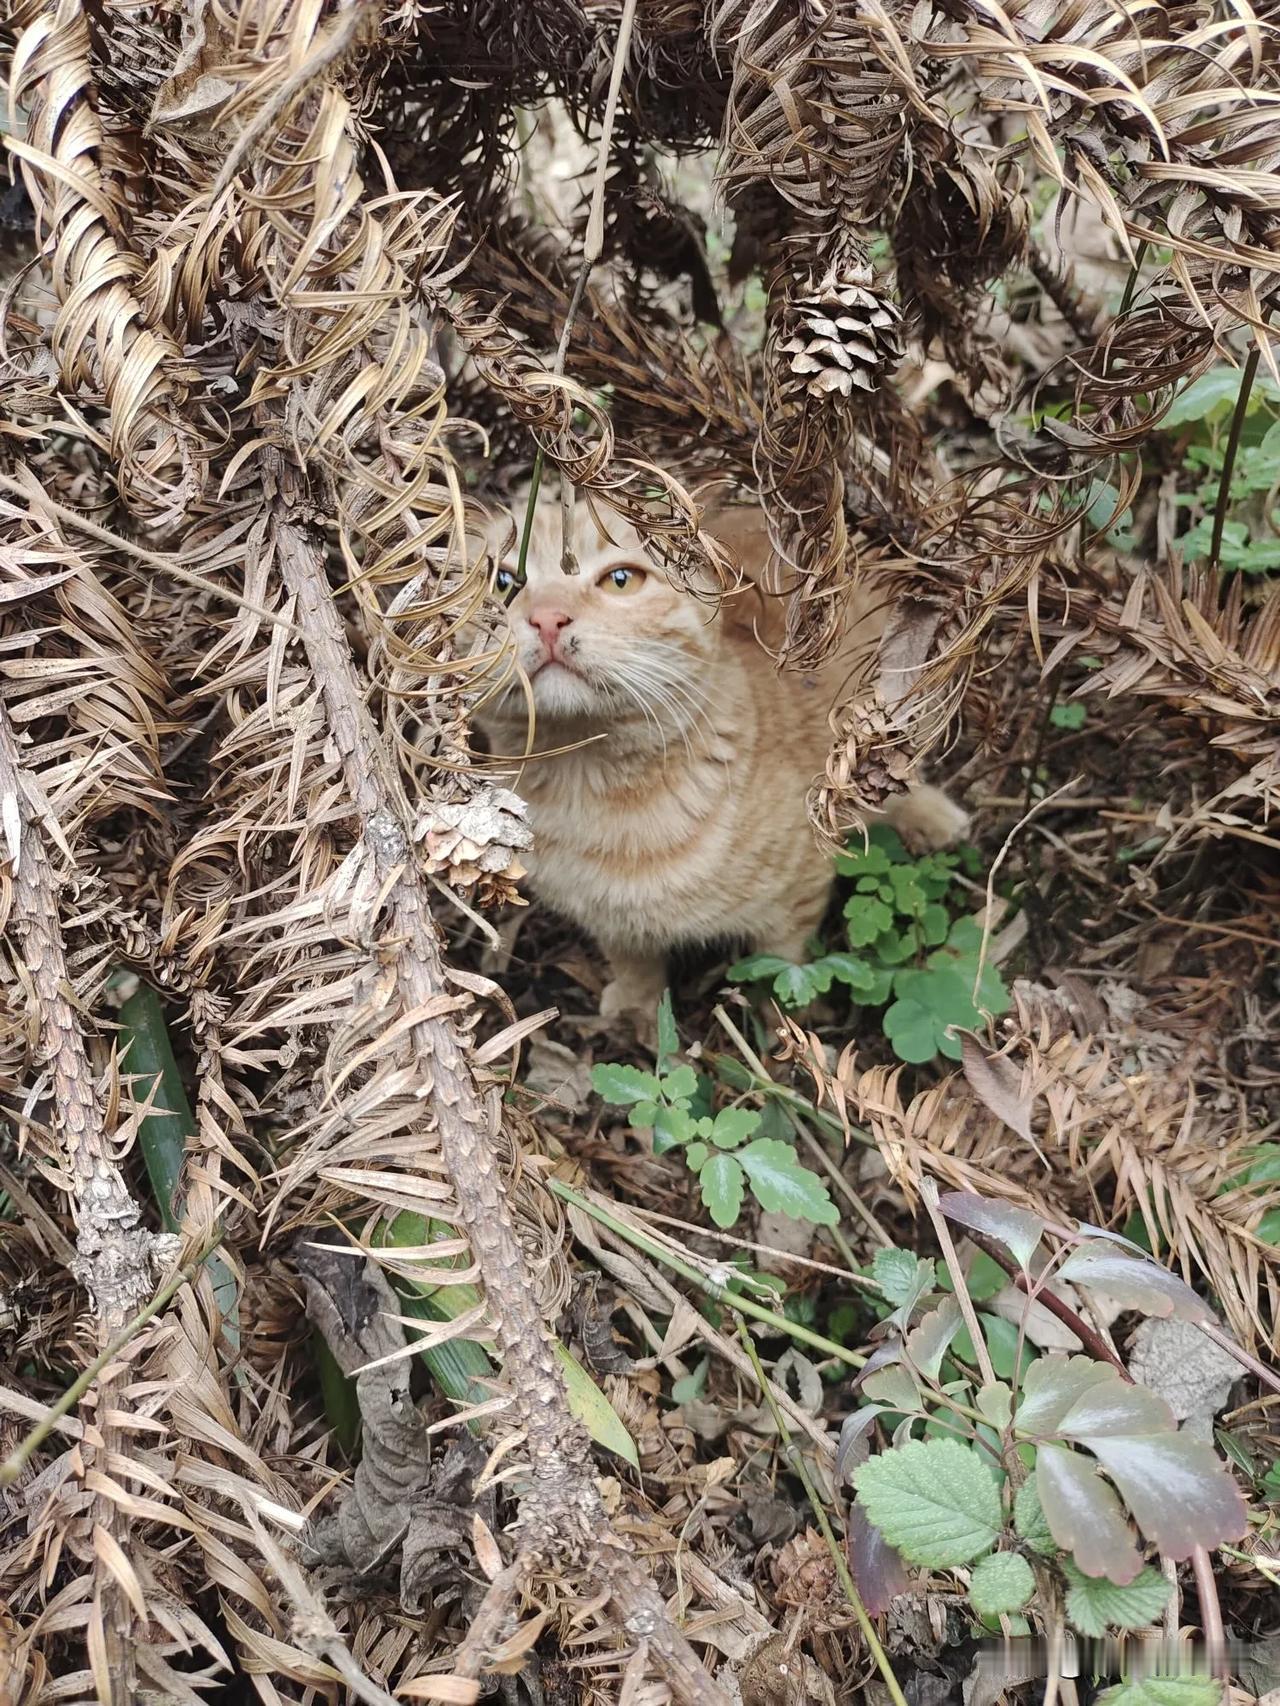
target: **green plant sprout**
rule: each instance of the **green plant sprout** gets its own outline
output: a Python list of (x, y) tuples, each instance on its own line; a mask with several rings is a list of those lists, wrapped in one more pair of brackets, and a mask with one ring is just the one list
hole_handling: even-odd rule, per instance
[(979, 972), (982, 932), (975, 917), (957, 914), (954, 890), (957, 867), (976, 858), (972, 853), (931, 853), (913, 859), (893, 829), (880, 823), (871, 827), (866, 848), (836, 855), (836, 870), (855, 887), (843, 910), (849, 951), (830, 951), (801, 966), (771, 955), (751, 955), (730, 967), (729, 977), (742, 982), (768, 981), (774, 996), (787, 1009), (804, 1008), (838, 983), (846, 988), (855, 1007), (884, 1007), (883, 1029), (899, 1059), (920, 1065), (943, 1055), (958, 1061), (961, 1047), (954, 1030), (981, 1028), (985, 1014), (997, 1017), (1009, 1010), (1009, 995), (995, 967), (984, 965)]
[(725, 1230), (737, 1223), (748, 1186), (762, 1208), (820, 1225), (835, 1225), (839, 1215), (821, 1178), (800, 1162), (791, 1143), (776, 1137), (758, 1135), (763, 1119), (759, 1111), (732, 1105), (711, 1112), (712, 1084), (687, 1063), (673, 1064), (678, 1042), (669, 994), (664, 994), (658, 1010), (658, 1046), (654, 1073), (621, 1063), (601, 1063), (592, 1068), (592, 1086), (610, 1105), (626, 1108), (633, 1128), (652, 1131), (655, 1154), (682, 1148), (687, 1165), (697, 1178), (701, 1200), (716, 1225)]

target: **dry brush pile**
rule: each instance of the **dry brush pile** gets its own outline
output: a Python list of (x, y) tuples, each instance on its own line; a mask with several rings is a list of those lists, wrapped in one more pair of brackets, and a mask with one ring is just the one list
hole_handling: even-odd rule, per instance
[[(843, 710), (811, 802), (815, 831), (837, 840), (963, 728), (987, 755), (1011, 749), (1040, 704), (1015, 686), (1091, 658), (1087, 704), (1116, 701), (1183, 777), (1164, 857), (1223, 849), (1254, 860), (1224, 961), (1176, 978), (1146, 1058), (1114, 1045), (1105, 1006), (1026, 986), (1000, 1035), (1002, 1065), (920, 1089), (796, 1029), (793, 1070), (820, 1110), (867, 1129), (912, 1204), (926, 1176), (1052, 1215), (1149, 1216), (1193, 1284), (1210, 1279), (1246, 1352), (1265, 1346), (1276, 1304), (1276, 1250), (1256, 1232), (1271, 1198), (1227, 1185), (1258, 1122), (1252, 1079), (1218, 1046), (1266, 952), (1280, 767), (1280, 588), (1182, 564), (1161, 516), (1168, 470), (1142, 460), (1178, 387), (1228, 359), (1280, 384), (1267, 334), (1280, 282), (1280, 86), (1274, 23), (1245, 4), (861, 0), (478, 0), (418, 6), (20, 1), (5, 27), (8, 152), (0, 389), (0, 784), (2, 1309), (0, 1698), (47, 1700), (468, 1700), (512, 1680), (537, 1645), (545, 1700), (782, 1700), (741, 1667), (776, 1631), (705, 1547), (681, 1552), (681, 1522), (716, 1505), (727, 1472), (656, 1422), (652, 1387), (609, 1389), (642, 1445), (636, 1470), (595, 1458), (551, 1331), (572, 1293), (571, 1238), (658, 1316), (691, 1312), (550, 1188), (570, 1173), (555, 1129), (509, 1090), (534, 1023), (446, 939), (517, 892), (527, 831), (518, 798), (493, 785), (471, 747), (468, 712), (493, 679), (501, 618), (476, 524), (472, 476), (543, 464), (628, 512), (675, 572), (699, 559), (730, 573), (690, 494), (714, 476), (760, 494), (789, 596), (783, 667), (805, 669), (833, 645), (849, 585), (880, 575), (898, 613), (877, 696)], [(553, 100), (588, 139), (604, 198), (564, 230), (541, 225), (513, 188), (529, 114)], [(735, 224), (728, 278), (761, 281), (762, 338), (738, 337), (671, 162), (706, 151)], [(1046, 191), (1101, 226), (1127, 286), (1117, 307), (1076, 280), (1037, 222)], [(411, 1400), (408, 1352), (484, 1342), (497, 1368), (470, 1404)], [(1099, 482), (1151, 518), (1144, 547), (1118, 558), (1093, 510)], [(411, 1320), (387, 1273), (467, 1299), (460, 1313)], [(810, 1649), (836, 1679), (860, 1642), (848, 1618)], [(338, 1417), (357, 1395), (366, 1447), (351, 1479)], [(899, 375), (944, 365), (948, 414)], [(753, 1369), (735, 1338), (699, 1324), (748, 1388)], [(1141, 927), (1150, 895), (1128, 892), (1109, 942)], [(829, 1471), (834, 1436), (801, 1409), (815, 1464)], [(776, 1629), (813, 1558), (792, 1557)]]

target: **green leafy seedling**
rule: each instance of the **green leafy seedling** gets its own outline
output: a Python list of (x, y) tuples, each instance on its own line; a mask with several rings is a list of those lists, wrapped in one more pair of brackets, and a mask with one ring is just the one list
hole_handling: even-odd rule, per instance
[(607, 1103), (628, 1110), (632, 1127), (652, 1131), (654, 1150), (658, 1155), (682, 1147), (687, 1165), (697, 1179), (701, 1199), (715, 1225), (725, 1229), (737, 1224), (748, 1189), (764, 1209), (818, 1225), (835, 1225), (839, 1215), (820, 1177), (800, 1162), (791, 1143), (764, 1133), (761, 1111), (732, 1105), (715, 1112), (698, 1112), (699, 1105), (709, 1107), (710, 1088), (689, 1063), (673, 1064), (675, 1032), (668, 1007), (659, 1009), (657, 1069), (653, 1074), (627, 1064), (599, 1063), (592, 1069), (592, 1085)]
[(932, 853), (913, 859), (894, 830), (880, 824), (871, 828), (866, 845), (836, 856), (837, 871), (854, 885), (843, 911), (848, 951), (838, 947), (803, 965), (772, 955), (752, 955), (733, 964), (728, 975), (736, 981), (767, 983), (773, 996), (788, 1010), (803, 1009), (839, 985), (856, 1008), (883, 1008), (882, 1029), (901, 1060), (918, 1064), (961, 1056), (956, 1030), (981, 1027), (985, 1015), (999, 1016), (1008, 1010), (1009, 995), (994, 967), (979, 969), (981, 934), (975, 919), (954, 913), (955, 873), (962, 864), (974, 870), (974, 857), (960, 853)]

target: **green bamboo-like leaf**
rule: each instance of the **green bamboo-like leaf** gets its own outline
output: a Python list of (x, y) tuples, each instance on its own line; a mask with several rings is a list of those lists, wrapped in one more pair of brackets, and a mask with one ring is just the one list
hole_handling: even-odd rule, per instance
[[(135, 1079), (134, 1098), (141, 1106), (152, 1096), (152, 1106), (139, 1123), (138, 1142), (163, 1226), (170, 1232), (179, 1231), (183, 1216), (181, 1181), (187, 1143), (195, 1136), (196, 1127), (178, 1063), (174, 1054), (161, 999), (152, 987), (141, 980), (120, 1005), (118, 1017), (124, 1072)], [(205, 1260), (227, 1343), (237, 1349), (240, 1343), (238, 1282), (230, 1265), (216, 1249)], [(133, 974), (116, 974), (120, 980)]]
[[(565, 1377), (570, 1408), (596, 1442), (638, 1468), (637, 1450), (626, 1428), (592, 1378), (558, 1339), (553, 1346)], [(493, 1373), (497, 1350), (491, 1343), (457, 1339), (418, 1353), (444, 1395), (462, 1404), (478, 1403), (491, 1394), (481, 1382)], [(475, 1308), (482, 1296), (474, 1285), (414, 1281), (396, 1273), (390, 1277), (409, 1314), (423, 1320), (450, 1321)], [(449, 1225), (406, 1211), (399, 1213), (375, 1235), (374, 1244), (414, 1249), (458, 1236)], [(466, 1266), (463, 1256), (448, 1257), (442, 1266)]]

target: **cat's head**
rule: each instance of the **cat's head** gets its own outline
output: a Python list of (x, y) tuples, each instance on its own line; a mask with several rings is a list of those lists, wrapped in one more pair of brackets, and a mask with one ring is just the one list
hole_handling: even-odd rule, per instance
[(648, 553), (637, 533), (620, 515), (579, 498), (574, 507), (573, 548), (579, 572), (567, 575), (562, 567), (563, 529), (560, 501), (552, 495), (535, 506), (523, 585), (517, 583), (518, 541), (525, 508), (517, 503), (506, 526), (498, 526), (491, 537), (497, 563), (495, 587), (505, 596), (515, 668), (484, 714), (487, 721), (526, 722), (530, 697), (537, 724), (595, 731), (619, 728), (681, 730), (704, 716), (714, 690), (710, 677), (721, 642), (722, 625), (714, 603), (678, 586)]

